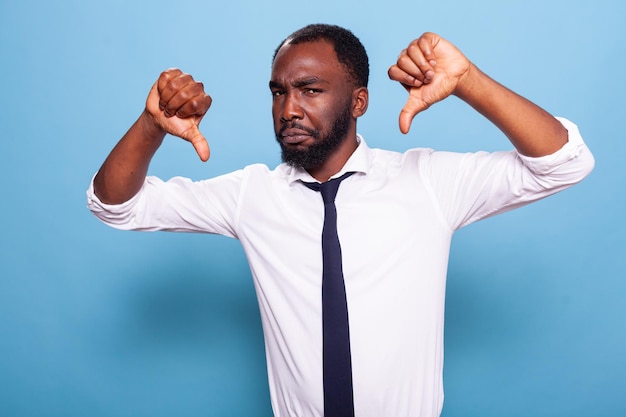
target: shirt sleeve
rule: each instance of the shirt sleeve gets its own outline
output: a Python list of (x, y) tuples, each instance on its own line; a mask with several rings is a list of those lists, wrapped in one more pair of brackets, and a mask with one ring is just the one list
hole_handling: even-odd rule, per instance
[(107, 225), (121, 230), (154, 231), (195, 232), (217, 234), (236, 238), (236, 223), (239, 197), (244, 179), (242, 170), (207, 180), (194, 182), (187, 178), (177, 177), (165, 181), (153, 176), (147, 176), (140, 191), (131, 199), (121, 204), (114, 205), (102, 203), (95, 194), (92, 181), (87, 191), (87, 205), (94, 215)]
[(590, 173), (594, 165), (594, 158), (584, 142), (576, 125), (566, 119), (557, 118), (568, 131), (568, 141), (559, 151), (546, 156), (535, 158), (522, 155), (515, 151), (490, 153), (486, 152), (468, 153), (430, 152), (420, 164), (420, 171), (430, 185), (433, 196), (451, 228), (455, 230), (481, 219), (511, 210), (556, 193), (578, 183)]

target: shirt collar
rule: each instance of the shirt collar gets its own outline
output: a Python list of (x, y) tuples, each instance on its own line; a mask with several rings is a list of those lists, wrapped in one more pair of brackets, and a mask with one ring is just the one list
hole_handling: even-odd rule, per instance
[[(357, 134), (358, 146), (341, 170), (330, 178), (335, 178), (340, 176), (347, 172), (359, 172), (367, 175), (367, 173), (371, 164), (371, 159), (372, 157), (370, 149), (361, 135)], [(296, 181), (315, 182), (319, 182), (314, 178), (305, 170), (301, 168), (287, 167), (287, 181), (290, 184)]]

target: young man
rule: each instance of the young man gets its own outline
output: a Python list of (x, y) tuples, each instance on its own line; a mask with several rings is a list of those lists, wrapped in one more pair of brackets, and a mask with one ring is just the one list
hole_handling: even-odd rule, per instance
[[(275, 52), (270, 82), (274, 128), (285, 162), (272, 170), (261, 164), (197, 183), (179, 177), (166, 182), (146, 174), (151, 159), (167, 132), (191, 142), (202, 160), (209, 159), (209, 146), (197, 127), (212, 102), (200, 83), (178, 70), (164, 71), (150, 91), (144, 112), (107, 157), (88, 191), (88, 206), (104, 222), (119, 229), (203, 232), (235, 237), (242, 242), (252, 271), (264, 329), (272, 406), (276, 416), (439, 416), (443, 404), (442, 370), (445, 275), (452, 232), (477, 220), (518, 207), (557, 192), (583, 179), (593, 167), (593, 159), (572, 122), (554, 117), (486, 76), (449, 42), (429, 32), (409, 44), (388, 74), (406, 88), (410, 96), (400, 116), (400, 130), (407, 134), (413, 116), (452, 94), (462, 99), (500, 128), (517, 150), (511, 152), (463, 154), (416, 149), (401, 153), (369, 148), (356, 129), (357, 119), (368, 110), (368, 59), (362, 44), (347, 30), (331, 25), (310, 25), (290, 35)], [(335, 373), (340, 366), (326, 356), (336, 343), (327, 333), (327, 325), (341, 323), (348, 337), (348, 375)], [(322, 281), (330, 270), (338, 271), (344, 306), (342, 320), (328, 314)], [(327, 220), (335, 214), (340, 251), (339, 266), (327, 264)], [(333, 205), (311, 188), (322, 188), (345, 175)]]

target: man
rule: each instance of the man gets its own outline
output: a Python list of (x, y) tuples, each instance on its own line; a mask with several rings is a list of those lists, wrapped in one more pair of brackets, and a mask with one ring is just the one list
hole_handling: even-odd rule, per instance
[[(276, 49), (270, 79), (274, 128), (285, 162), (272, 170), (263, 165), (253, 165), (226, 175), (196, 183), (178, 177), (166, 182), (146, 175), (150, 160), (167, 132), (191, 142), (203, 162), (209, 158), (209, 146), (197, 127), (212, 102), (200, 83), (178, 70), (164, 71), (150, 91), (144, 112), (107, 157), (88, 191), (88, 207), (104, 222), (120, 229), (207, 232), (238, 238), (245, 249), (256, 287), (264, 331), (272, 407), (276, 416), (438, 416), (443, 404), (442, 369), (445, 278), (450, 241), (455, 230), (470, 223), (553, 194), (583, 179), (593, 167), (593, 159), (573, 124), (564, 119), (558, 119), (487, 77), (450, 43), (433, 33), (426, 33), (407, 47), (387, 74), (406, 88), (410, 96), (400, 115), (400, 130), (407, 134), (414, 115), (453, 94), (469, 104), (501, 129), (517, 150), (508, 152), (461, 154), (414, 148), (402, 154), (369, 148), (356, 129), (357, 119), (368, 110), (368, 59), (363, 46), (350, 31), (331, 25), (310, 25), (292, 34)], [(329, 390), (326, 364), (326, 322), (322, 327), (322, 277), (326, 272), (326, 250), (322, 251), (321, 235), (328, 214), (318, 192), (310, 190), (349, 173), (353, 173), (342, 181), (335, 202), (347, 308), (351, 375)], [(349, 411), (329, 411), (327, 397), (348, 385)]]

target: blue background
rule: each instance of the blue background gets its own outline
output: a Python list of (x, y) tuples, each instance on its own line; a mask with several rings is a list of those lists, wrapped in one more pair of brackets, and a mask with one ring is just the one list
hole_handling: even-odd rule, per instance
[(272, 133), (268, 82), (271, 53), (282, 38), (302, 25), (320, 21), (350, 27), (363, 41), (371, 57), (370, 109), (358, 128), (372, 146), (401, 150), (421, 146), (460, 151), (510, 149), (510, 145), (491, 125), (454, 97), (418, 116), (408, 137), (400, 135), (396, 119), (405, 99), (404, 90), (387, 79), (386, 71), (409, 41), (430, 29), (451, 40), (488, 74), (556, 114), (575, 120), (596, 157), (596, 170), (581, 184), (547, 200), (460, 230), (453, 242), (448, 282), (444, 416), (626, 416), (626, 274), (624, 137), (618, 129), (625, 117), (626, 9), (621, 0), (571, 1), (387, 1), (368, 4), (357, 0), (298, 3), (271, 1), (5, 1), (0, 2), (1, 160), (2, 189), (0, 251), (0, 415), (25, 417), (134, 416), (270, 416), (260, 316), (245, 258), (236, 240), (213, 236), (118, 232), (101, 224), (85, 209), (86, 185), (114, 144), (141, 112), (148, 90), (163, 68), (180, 67), (204, 82), (215, 103), (201, 126), (212, 147), (212, 160), (202, 164), (188, 144), (169, 137), (152, 163), (151, 173), (167, 178), (178, 174), (201, 180), (258, 161), (273, 166), (280, 161)]

